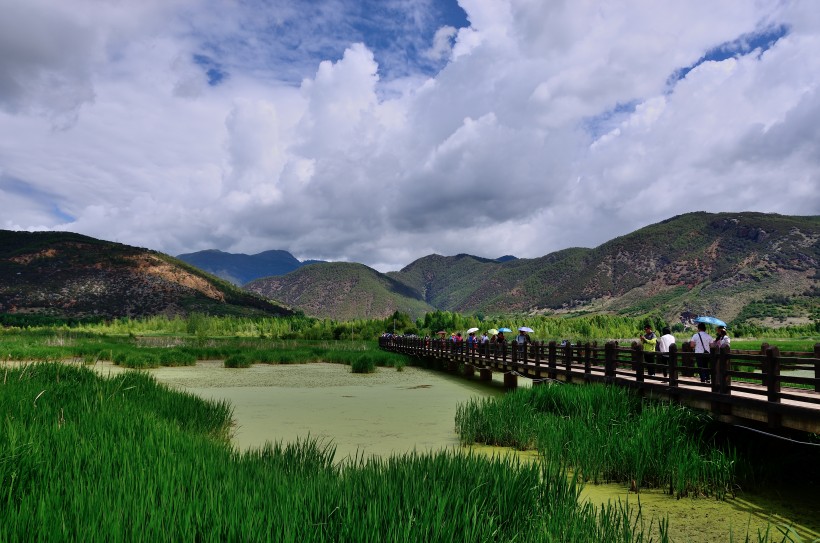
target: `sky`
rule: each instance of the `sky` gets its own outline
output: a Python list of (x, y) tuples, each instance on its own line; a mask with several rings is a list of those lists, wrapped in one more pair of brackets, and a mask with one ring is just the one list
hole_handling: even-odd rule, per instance
[(820, 10), (815, 0), (609, 0), (0, 0), (0, 229), (69, 231), (176, 255), (209, 249), (250, 254), (281, 248), (302, 259), (360, 262), (381, 271), (397, 270), (428, 254), (537, 257), (568, 247), (595, 247), (616, 237), (683, 213), (755, 211), (795, 215), (820, 215)]

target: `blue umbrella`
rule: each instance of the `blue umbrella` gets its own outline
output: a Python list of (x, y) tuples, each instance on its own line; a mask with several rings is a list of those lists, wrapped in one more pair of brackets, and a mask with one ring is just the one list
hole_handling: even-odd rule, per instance
[(508, 328), (504, 327), (505, 328), (499, 328), (498, 331), (501, 332), (512, 332), (512, 330)]
[(718, 318), (710, 316), (699, 316), (693, 321), (699, 323), (714, 324), (713, 325), (726, 327), (726, 323)]

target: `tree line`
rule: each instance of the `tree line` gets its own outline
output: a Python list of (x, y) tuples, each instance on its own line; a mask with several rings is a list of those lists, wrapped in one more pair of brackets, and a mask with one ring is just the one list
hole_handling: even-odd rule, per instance
[[(587, 340), (623, 339), (636, 337), (647, 324), (657, 331), (669, 325), (673, 333), (684, 333), (688, 330), (682, 322), (670, 323), (655, 315), (636, 317), (616, 315), (592, 315), (567, 317), (511, 315), (504, 316), (466, 315), (454, 312), (436, 310), (414, 321), (410, 315), (397, 311), (384, 319), (357, 319), (345, 321), (313, 318), (302, 315), (287, 317), (259, 317), (213, 316), (202, 313), (193, 313), (187, 316), (154, 316), (150, 317), (106, 319), (98, 317), (80, 318), (62, 318), (54, 316), (14, 314), (0, 314), (0, 325), (6, 328), (45, 329), (62, 329), (101, 334), (126, 335), (186, 335), (202, 337), (252, 337), (278, 339), (332, 340), (372, 340), (385, 333), (425, 336), (435, 336), (439, 331), (464, 333), (472, 327), (484, 331), (493, 328), (509, 327), (513, 330), (525, 325), (533, 329), (531, 335), (534, 340), (582, 339)], [(732, 337), (773, 337), (788, 338), (815, 337), (820, 334), (820, 320), (809, 324), (772, 329), (745, 323), (728, 324)]]

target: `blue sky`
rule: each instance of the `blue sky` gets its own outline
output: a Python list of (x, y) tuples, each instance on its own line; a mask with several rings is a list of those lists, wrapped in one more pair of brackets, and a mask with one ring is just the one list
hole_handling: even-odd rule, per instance
[(278, 80), (298, 84), (305, 78), (313, 75), (316, 65), (323, 60), (338, 61), (351, 43), (361, 42), (372, 52), (379, 67), (379, 76), (388, 80), (418, 74), (432, 76), (446, 64), (446, 58), (430, 58), (427, 53), (437, 31), (443, 27), (461, 28), (469, 25), (466, 14), (455, 0), (410, 2), (403, 0), (361, 0), (357, 1), (335, 1), (279, 2), (257, 1), (244, 3), (238, 8), (242, 33), (214, 33), (209, 25), (192, 26), (192, 37), (200, 41), (202, 52), (194, 55), (195, 60), (205, 69), (211, 84), (218, 84), (234, 69), (254, 69), (274, 73)]
[(747, 2), (615, 0), (611, 2), (534, 2), (530, 0), (308, 0), (153, 0), (101, 3), (96, 0), (0, 0), (0, 228), (18, 230), (67, 230), (175, 254), (207, 249), (251, 253), (284, 248), (299, 258), (363, 262), (382, 271), (395, 270), (427, 254), (536, 257), (571, 246), (592, 247), (646, 225), (689, 211), (756, 211), (815, 216), (820, 210), (820, 57), (820, 12), (810, 0), (766, 0)]

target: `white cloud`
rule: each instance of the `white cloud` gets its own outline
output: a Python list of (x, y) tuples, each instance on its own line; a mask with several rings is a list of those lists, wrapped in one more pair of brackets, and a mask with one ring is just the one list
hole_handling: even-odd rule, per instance
[[(813, 215), (820, 211), (820, 90), (820, 17), (803, 2), (542, 2), (535, 0), (461, 0), (471, 26), (456, 30), (431, 16), (436, 3), (409, 0), (380, 4), (371, 22), (359, 2), (299, 3), (269, 0), (239, 5), (208, 0), (126, 3), (71, 0), (54, 9), (44, 0), (0, 0), (0, 188), (6, 229), (60, 228), (176, 254), (210, 248), (250, 253), (285, 248), (302, 258), (343, 259), (394, 270), (428, 253), (535, 256), (571, 246), (593, 246), (637, 228), (688, 211), (750, 210)], [(708, 51), (761, 29), (785, 24), (789, 32), (768, 50), (695, 65)], [(695, 66), (679, 81), (669, 80), (680, 69)], [(431, 73), (430, 58), (447, 62)]]

